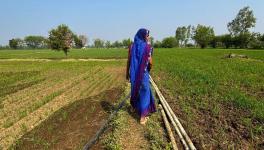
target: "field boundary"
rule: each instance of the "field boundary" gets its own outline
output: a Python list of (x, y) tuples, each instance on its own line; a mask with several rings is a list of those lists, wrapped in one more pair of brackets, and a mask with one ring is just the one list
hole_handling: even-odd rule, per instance
[(106, 62), (109, 61), (123, 61), (128, 60), (123, 58), (117, 59), (98, 59), (94, 58), (82, 59), (71, 59), (73, 58), (65, 59), (39, 59), (33, 58), (31, 59), (0, 59), (0, 62), (13, 61), (31, 61), (44, 62), (55, 61), (70, 62), (79, 62), (94, 61)]

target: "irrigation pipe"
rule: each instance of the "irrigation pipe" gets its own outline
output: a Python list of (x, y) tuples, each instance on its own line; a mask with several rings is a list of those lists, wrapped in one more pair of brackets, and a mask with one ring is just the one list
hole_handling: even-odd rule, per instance
[[(184, 129), (179, 120), (176, 116), (167, 102), (161, 93), (157, 86), (153, 80), (151, 76), (150, 77), (150, 81), (153, 86), (155, 89), (160, 99), (161, 103), (163, 106), (173, 125), (183, 144), (186, 150), (187, 149), (196, 150), (196, 149), (191, 140)], [(182, 137), (183, 135), (184, 139)], [(186, 144), (187, 142), (188, 146)]]
[(170, 126), (167, 118), (163, 108), (161, 104), (159, 104), (159, 105), (162, 115), (165, 125), (167, 131), (169, 135), (170, 140), (173, 148), (173, 150), (178, 150), (176, 142), (174, 137)]
[(113, 118), (122, 107), (125, 103), (125, 102), (129, 97), (130, 99), (130, 92), (121, 102), (115, 110), (109, 117), (101, 127), (96, 133), (94, 137), (83, 147), (83, 150), (88, 150), (94, 145), (101, 135), (106, 129), (108, 125)]

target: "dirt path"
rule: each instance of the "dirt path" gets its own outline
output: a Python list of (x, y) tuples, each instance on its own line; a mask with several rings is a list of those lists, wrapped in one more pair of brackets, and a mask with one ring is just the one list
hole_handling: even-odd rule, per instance
[(127, 132), (123, 132), (123, 133), (121, 136), (121, 144), (123, 149), (128, 150), (134, 150), (145, 149), (149, 149), (150, 145), (149, 141), (147, 140), (145, 136), (146, 128), (145, 126), (139, 124), (138, 118), (135, 113), (129, 112), (129, 115), (126, 115), (128, 122), (127, 126), (128, 130)]
[[(99, 140), (92, 148), (92, 150), (103, 149), (123, 149), (127, 150), (156, 149), (170, 149), (166, 132), (164, 128), (161, 116), (159, 111), (150, 115), (146, 125), (141, 125), (139, 122), (139, 118), (136, 112), (131, 112), (131, 108), (129, 100), (127, 100), (123, 107), (119, 111), (116, 117), (112, 120), (108, 129), (102, 136)], [(128, 94), (131, 88), (128, 86), (124, 93)], [(120, 99), (123, 100), (123, 98)]]

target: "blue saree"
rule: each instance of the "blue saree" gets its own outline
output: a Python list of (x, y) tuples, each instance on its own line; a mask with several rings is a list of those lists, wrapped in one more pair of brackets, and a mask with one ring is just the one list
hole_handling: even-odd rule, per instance
[(129, 53), (130, 61), (130, 71), (131, 93), (131, 97), (130, 102), (133, 108), (136, 110), (140, 117), (146, 117), (147, 115), (156, 111), (156, 108), (154, 98), (151, 91), (149, 80), (149, 72), (148, 68), (149, 58), (151, 55), (152, 51), (151, 46), (146, 42), (145, 38), (149, 31), (145, 29), (140, 29), (135, 36), (134, 41), (130, 48), (130, 55)]

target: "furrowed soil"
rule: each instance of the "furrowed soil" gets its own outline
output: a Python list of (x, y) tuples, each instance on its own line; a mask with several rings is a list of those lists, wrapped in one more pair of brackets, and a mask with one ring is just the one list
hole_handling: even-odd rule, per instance
[(17, 145), (15, 145), (14, 149), (67, 149), (81, 149), (95, 134), (109, 114), (114, 107), (113, 105), (120, 97), (124, 90), (123, 86), (122, 87), (114, 88), (101, 93), (95, 96), (84, 99), (79, 100), (72, 104), (63, 108), (56, 112), (40, 125), (34, 129), (30, 132), (24, 135), (21, 139), (17, 141)]
[[(8, 90), (11, 92), (6, 92), (0, 96), (0, 148), (6, 149), (13, 145), (25, 134), (33, 130), (60, 109), (70, 105), (80, 100), (92, 100), (89, 98), (96, 96), (100, 93), (119, 87), (123, 87), (125, 83), (125, 66), (123, 61), (95, 62), (61, 62), (57, 61), (47, 62), (34, 62), (30, 61), (22, 62), (15, 62), (10, 61), (6, 62), (0, 62), (1, 72), (1, 76), (0, 85), (5, 87), (0, 92)], [(12, 87), (22, 84), (21, 89), (17, 90), (18, 89), (13, 90)], [(95, 104), (88, 109), (96, 110), (98, 106)], [(39, 81), (29, 86), (24, 86), (24, 85), (35, 81)], [(10, 76), (12, 73), (12, 79)], [(94, 98), (92, 101), (96, 101)], [(100, 103), (99, 99), (97, 103)]]

